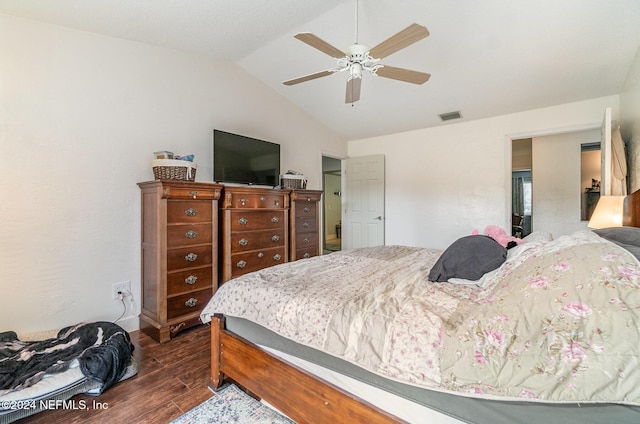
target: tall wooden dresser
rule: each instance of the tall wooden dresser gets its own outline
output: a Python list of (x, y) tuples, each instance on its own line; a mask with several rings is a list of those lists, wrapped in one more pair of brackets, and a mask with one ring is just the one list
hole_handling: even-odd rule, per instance
[(289, 253), (289, 190), (278, 190), (266, 188), (225, 186), (220, 210), (221, 258), (220, 262), (221, 274), (221, 284), (235, 277), (267, 267), (287, 262)]
[(200, 323), (199, 314), (217, 288), (218, 228), (218, 203), (223, 185), (176, 180), (156, 180), (138, 184), (142, 192), (142, 308), (140, 318), (140, 329), (157, 341), (165, 343), (180, 331)]
[(290, 212), (290, 261), (306, 258), (320, 255), (320, 233), (319, 222), (321, 198), (323, 192), (320, 190), (302, 190), (296, 189), (291, 192), (290, 199), (291, 199)]

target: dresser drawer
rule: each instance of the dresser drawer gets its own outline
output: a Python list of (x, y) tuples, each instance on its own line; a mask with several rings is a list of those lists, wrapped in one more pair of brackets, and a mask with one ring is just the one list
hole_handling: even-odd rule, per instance
[(251, 252), (235, 254), (231, 256), (231, 274), (233, 278), (247, 273), (286, 262), (285, 251), (285, 247), (277, 247), (279, 248), (265, 249)]
[(320, 201), (322, 196), (322, 191), (303, 191), (293, 190), (291, 194), (291, 200), (296, 202), (299, 205), (303, 203), (308, 203), (313, 204)]
[(212, 296), (212, 289), (210, 288), (205, 289), (173, 297), (167, 299), (167, 318), (172, 319), (187, 314), (199, 311), (205, 306)]
[(312, 247), (300, 248), (296, 250), (296, 260), (308, 258), (316, 256), (320, 255), (319, 254), (319, 249), (317, 245)]
[(211, 223), (207, 223), (205, 224), (197, 224), (175, 225), (167, 226), (167, 246), (170, 248), (181, 246), (186, 246), (209, 243), (209, 245), (212, 241), (213, 228)]
[(284, 246), (285, 240), (284, 229), (280, 228), (281, 229), (255, 231), (247, 233), (245, 232), (240, 232), (232, 233), (231, 238), (231, 252), (234, 253), (260, 249), (264, 249)]
[(197, 246), (172, 249), (167, 250), (167, 271), (179, 270), (185, 268), (198, 267), (210, 264), (212, 264), (212, 245), (205, 245), (203, 246)]
[(283, 210), (263, 211), (239, 210), (229, 211), (230, 227), (232, 232), (241, 231), (249, 231), (267, 229), (277, 229), (282, 228), (287, 225), (285, 218), (285, 211)]
[(169, 200), (167, 203), (167, 221), (169, 224), (176, 223), (207, 222), (212, 222), (212, 202), (208, 201), (191, 201)]
[(316, 223), (316, 218), (296, 218), (295, 223), (295, 229), (296, 233), (317, 232)]
[(296, 204), (295, 213), (295, 218), (307, 218), (315, 220), (317, 215), (317, 209), (316, 204), (301, 204), (303, 205)]
[[(209, 187), (200, 186), (197, 184), (185, 184), (181, 181), (171, 183), (163, 182), (166, 184), (163, 188), (163, 198), (170, 199), (199, 200), (214, 200), (219, 199), (221, 186)], [(178, 184), (182, 182), (183, 184)]]
[(297, 248), (300, 248), (314, 246), (319, 246), (319, 241), (317, 232), (315, 233), (302, 233), (296, 234), (296, 244)]
[(271, 194), (253, 193), (242, 193), (228, 192), (225, 196), (225, 201), (229, 208), (256, 209), (281, 209), (286, 207), (288, 203), (285, 200), (286, 193), (280, 194), (275, 193)]
[(170, 296), (180, 293), (206, 288), (210, 288), (212, 284), (213, 267), (208, 266), (202, 268), (185, 271), (171, 272), (167, 274), (167, 295)]

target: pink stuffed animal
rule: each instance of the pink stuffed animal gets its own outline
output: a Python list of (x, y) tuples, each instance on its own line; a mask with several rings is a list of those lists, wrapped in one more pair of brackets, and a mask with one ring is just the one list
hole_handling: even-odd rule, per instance
[[(491, 237), (504, 247), (508, 247), (509, 242), (513, 242), (517, 244), (521, 244), (524, 240), (508, 235), (504, 229), (496, 225), (490, 225), (485, 228), (484, 234)], [(472, 235), (477, 235), (479, 231), (475, 230), (472, 233)]]

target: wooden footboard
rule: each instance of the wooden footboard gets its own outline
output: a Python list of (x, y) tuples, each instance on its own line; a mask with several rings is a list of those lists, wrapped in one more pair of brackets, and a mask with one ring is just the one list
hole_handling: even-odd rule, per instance
[(405, 422), (348, 393), (335, 386), (316, 377), (294, 365), (273, 356), (251, 343), (225, 329), (224, 319), (223, 315), (214, 315), (211, 322), (212, 363), (211, 370), (212, 385), (217, 388), (222, 385), (225, 378), (233, 380), (255, 395), (269, 403), (298, 423), (326, 423), (347, 422), (387, 423), (402, 423)]

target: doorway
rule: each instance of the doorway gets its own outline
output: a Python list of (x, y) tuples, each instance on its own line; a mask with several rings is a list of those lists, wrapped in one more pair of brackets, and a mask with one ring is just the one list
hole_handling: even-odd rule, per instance
[(512, 236), (523, 238), (530, 234), (532, 229), (532, 138), (512, 140), (512, 198), (511, 207), (512, 213), (511, 230)]
[(601, 147), (599, 142), (594, 143), (586, 143), (581, 145), (581, 187), (583, 191), (581, 195), (581, 217), (582, 221), (588, 221), (590, 220), (596, 205), (600, 197), (601, 175)]
[(342, 225), (341, 221), (342, 187), (342, 161), (336, 158), (322, 155), (323, 184), (323, 229), (324, 233), (323, 242), (323, 253), (326, 254), (342, 250)]
[[(551, 233), (554, 238), (586, 228), (588, 222), (585, 218), (586, 190), (583, 180), (587, 181), (583, 168), (586, 164), (582, 152), (585, 146), (600, 146), (601, 133), (599, 128), (585, 128), (568, 131), (534, 135), (528, 138), (515, 138), (511, 140), (512, 156), (511, 183), (511, 218), (513, 223), (517, 215), (523, 215), (523, 236), (530, 232), (541, 231)], [(526, 179), (530, 177), (531, 197), (531, 204), (525, 213), (523, 203), (516, 201), (516, 197), (523, 198)], [(594, 187), (599, 184), (598, 177), (600, 170), (597, 162), (596, 174), (589, 173), (588, 186), (591, 190), (593, 180)], [(530, 152), (527, 160), (523, 162), (521, 154), (523, 150)], [(515, 185), (518, 177), (523, 184)], [(525, 175), (528, 170), (529, 176)]]

